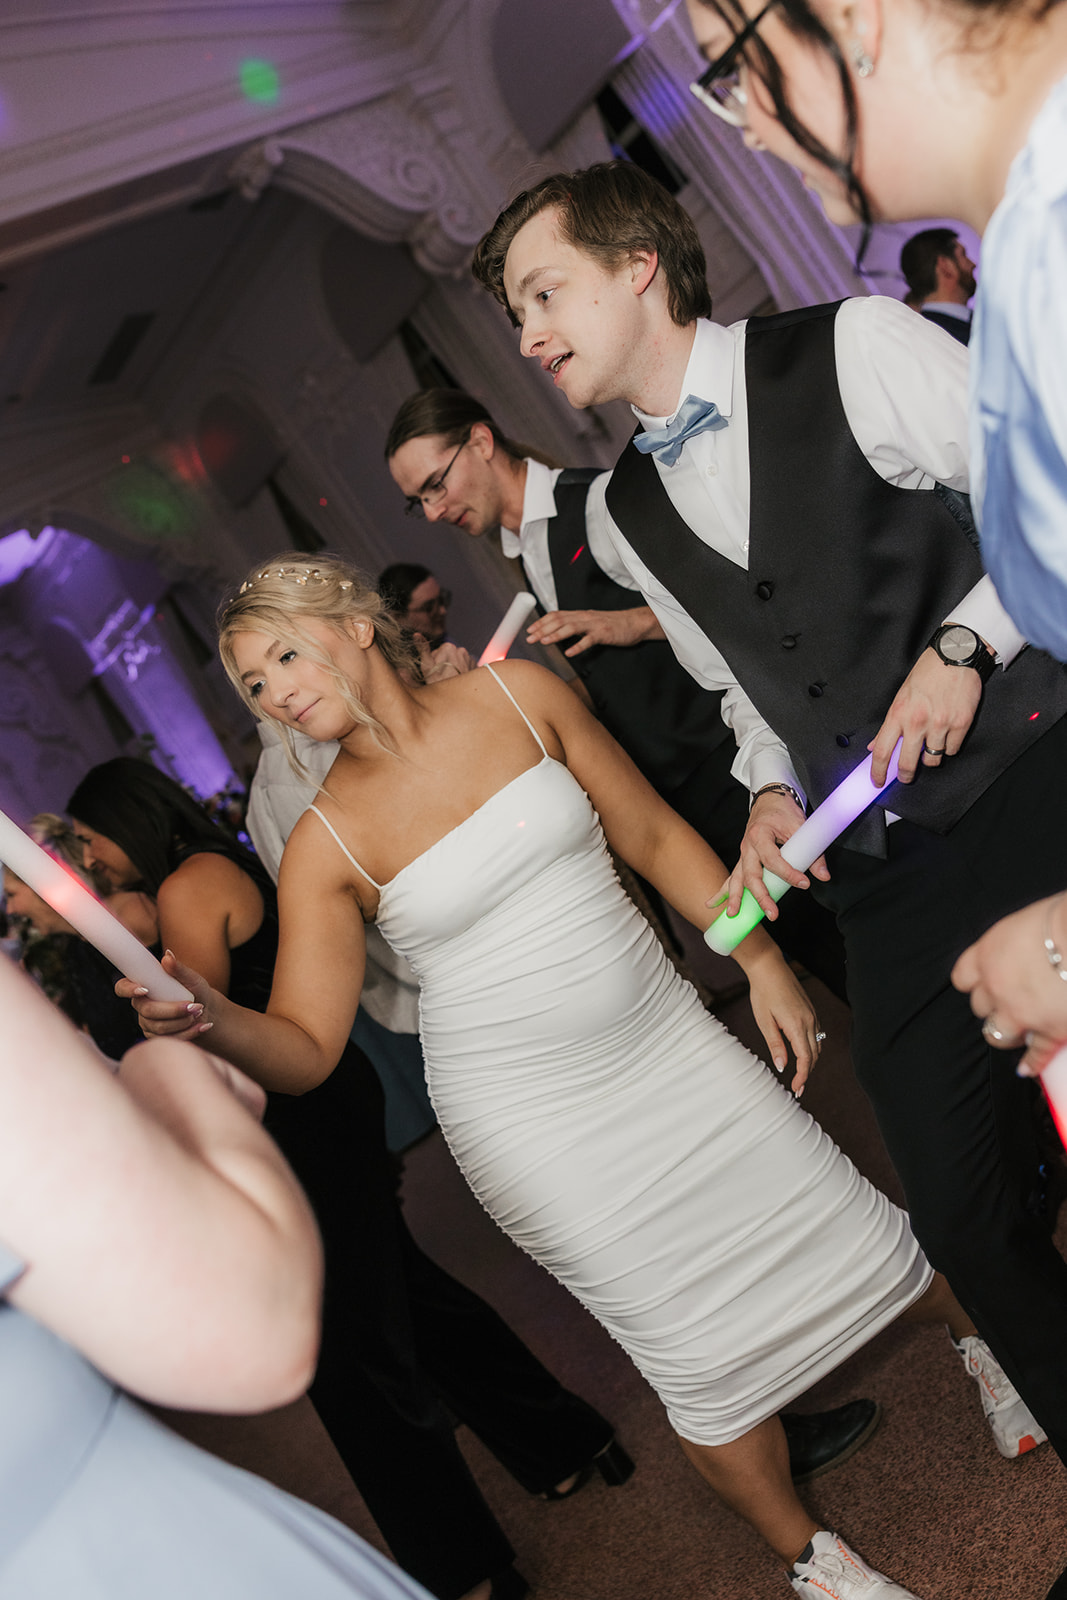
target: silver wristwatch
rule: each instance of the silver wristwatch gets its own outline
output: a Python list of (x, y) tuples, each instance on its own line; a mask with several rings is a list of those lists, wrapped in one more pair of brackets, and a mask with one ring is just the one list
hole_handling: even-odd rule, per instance
[(930, 646), (944, 663), (951, 666), (972, 667), (977, 671), (984, 685), (996, 668), (996, 659), (979, 636), (967, 625), (956, 623), (947, 623), (937, 628), (929, 642)]

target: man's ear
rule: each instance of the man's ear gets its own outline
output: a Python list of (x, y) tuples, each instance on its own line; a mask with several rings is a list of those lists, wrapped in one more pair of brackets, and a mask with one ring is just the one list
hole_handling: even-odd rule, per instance
[(486, 461), (490, 461), (495, 453), (496, 441), (491, 428), (485, 422), (475, 422), (472, 426), (470, 432), (470, 443), (474, 448)]
[(658, 269), (658, 251), (642, 252), (634, 253), (630, 261), (631, 285), (633, 291), (637, 296), (645, 293), (655, 279)]

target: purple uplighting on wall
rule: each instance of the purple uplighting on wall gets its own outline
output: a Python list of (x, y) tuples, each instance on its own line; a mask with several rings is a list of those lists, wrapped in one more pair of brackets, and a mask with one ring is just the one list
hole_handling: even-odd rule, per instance
[[(168, 592), (168, 583), (151, 562), (123, 560), (82, 537), (61, 529), (47, 529), (33, 541), (25, 531), (0, 541), (0, 583), (18, 584), (17, 612), (21, 628), (47, 661), (54, 683), (54, 694), (61, 695), (73, 714), (88, 717), (87, 692), (95, 679), (134, 734), (139, 750), (150, 752), (154, 763), (204, 798), (231, 788), (239, 781), (190, 680), (173, 649), (156, 609)], [(117, 752), (101, 744), (93, 760), (104, 760)], [(42, 795), (33, 809), (48, 809), (49, 801)], [(66, 785), (68, 791), (83, 773), (79, 770)]]
[(685, 121), (689, 113), (686, 95), (680, 86), (664, 79), (656, 83), (654, 88), (643, 93), (638, 104), (633, 106), (633, 112), (647, 133), (654, 139), (673, 135)]

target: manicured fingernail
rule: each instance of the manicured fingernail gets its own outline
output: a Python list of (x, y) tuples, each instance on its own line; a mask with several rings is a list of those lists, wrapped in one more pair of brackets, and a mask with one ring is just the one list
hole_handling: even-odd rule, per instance
[(148, 995), (149, 991), (146, 987), (140, 986), (133, 991), (135, 997), (144, 997)]
[(201, 1024), (197, 1031), (199, 1035), (209, 1030), (215, 1025), (210, 1021)]
[(186, 1005), (186, 1010), (189, 1015), (193, 1017), (198, 1017), (202, 1015), (204, 1008), (202, 1003), (191, 1002)]

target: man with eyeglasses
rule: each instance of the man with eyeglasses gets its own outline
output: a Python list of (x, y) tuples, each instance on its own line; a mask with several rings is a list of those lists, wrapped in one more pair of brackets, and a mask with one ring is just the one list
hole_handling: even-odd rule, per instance
[[(869, 1094), (907, 1196), (915, 1232), (1000, 1359), (987, 1370), (987, 1414), (1002, 1454), (1019, 1454), (1048, 1436), (1067, 1460), (1067, 1272), (1036, 1205), (1039, 1170), (1028, 1093), (995, 1056), (949, 976), (955, 957), (990, 922), (1067, 881), (1067, 849), (1058, 808), (1067, 755), (1067, 681), (1058, 663), (1026, 647), (981, 568), (960, 500), (968, 488), (967, 351), (895, 300), (872, 296), (722, 327), (711, 322), (704, 256), (690, 217), (662, 187), (632, 164), (610, 163), (549, 178), (512, 202), (477, 248), (473, 271), (520, 329), (521, 348), (576, 407), (627, 399), (639, 426), (603, 491), (619, 573), (636, 581), (681, 660), (705, 687), (724, 691), (723, 712), (740, 740), (734, 769), (754, 798), (739, 864), (730, 879), (730, 911), (747, 885), (773, 919), (763, 868), (824, 900), (845, 936), (857, 1075)], [(779, 847), (873, 745), (876, 782), (900, 738), (902, 779), (805, 876), (785, 863)]]
[(431, 649), (436, 649), (446, 641), (448, 632), (448, 611), (452, 598), (451, 590), (442, 588), (436, 576), (426, 567), (416, 563), (396, 563), (385, 569), (378, 578), (378, 591), (388, 608), (405, 628), (422, 635)]

